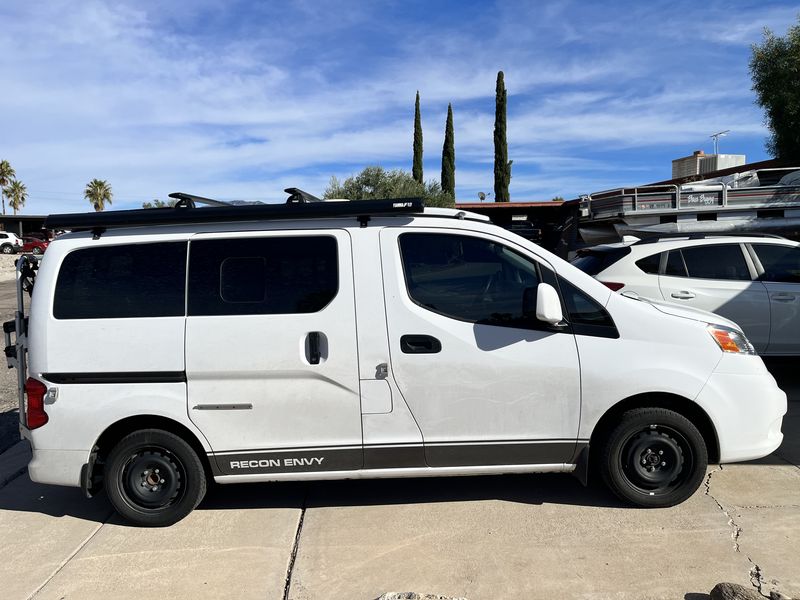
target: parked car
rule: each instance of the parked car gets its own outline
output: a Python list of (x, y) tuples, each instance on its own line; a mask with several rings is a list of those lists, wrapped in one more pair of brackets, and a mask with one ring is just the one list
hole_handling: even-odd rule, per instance
[(647, 298), (672, 302), (713, 312), (737, 323), (761, 355), (800, 355), (800, 243), (773, 236), (728, 236), (694, 235), (677, 238), (654, 238), (631, 242), (603, 245), (579, 251), (572, 264), (600, 281), (614, 291), (634, 293)]
[(44, 253), (50, 243), (36, 237), (22, 237), (23, 245), (21, 251), (25, 253), (30, 253), (40, 255)]
[[(81, 487), (89, 496), (103, 487), (114, 508), (129, 521), (144, 525), (168, 525), (184, 517), (202, 500), (209, 476), (219, 483), (545, 472), (572, 472), (585, 482), (591, 467), (623, 501), (643, 507), (668, 507), (689, 498), (703, 482), (708, 461), (731, 462), (761, 458), (779, 447), (787, 400), (741, 330), (725, 318), (692, 308), (646, 302), (619, 295), (553, 254), (478, 215), (460, 210), (425, 208), (419, 199), (274, 205), (191, 207), (50, 216), (46, 226), (74, 230), (54, 240), (41, 260), (28, 318), (20, 305), (16, 321), (3, 326), (9, 339), (15, 328), (30, 324), (6, 355), (15, 367), (27, 349), (26, 401), (21, 408), (21, 432), (34, 449), (28, 472), (35, 482)], [(28, 258), (21, 258), (20, 268), (28, 278)]]
[(12, 254), (22, 251), (23, 241), (15, 234), (11, 232), (0, 231), (0, 253), (5, 254)]

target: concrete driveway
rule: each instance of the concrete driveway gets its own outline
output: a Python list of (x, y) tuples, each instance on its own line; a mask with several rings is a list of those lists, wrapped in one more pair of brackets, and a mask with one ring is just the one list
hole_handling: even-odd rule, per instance
[[(785, 442), (778, 452), (760, 462), (710, 468), (705, 485), (687, 502), (671, 509), (641, 510), (624, 507), (599, 486), (585, 488), (568, 475), (549, 475), (212, 486), (204, 503), (183, 521), (168, 529), (137, 529), (120, 522), (103, 496), (87, 501), (78, 490), (33, 484), (26, 475), (28, 448), (20, 443), (0, 455), (0, 599), (195, 599), (199, 598), (371, 600), (388, 591), (417, 591), (478, 599), (529, 598), (701, 599), (719, 581), (730, 581), (800, 597), (800, 380), (794, 372), (798, 363), (777, 363), (770, 366), (790, 396), (790, 413), (784, 423)], [(5, 417), (14, 417), (13, 380), (2, 387)], [(0, 313), (14, 305), (11, 295), (0, 296)]]

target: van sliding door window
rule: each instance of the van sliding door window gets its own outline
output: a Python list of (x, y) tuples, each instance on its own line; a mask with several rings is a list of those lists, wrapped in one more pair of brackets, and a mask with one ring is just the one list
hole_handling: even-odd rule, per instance
[[(481, 324), (529, 329), (542, 328), (541, 323), (523, 313), (523, 297), (527, 288), (533, 296), (541, 279), (536, 264), (504, 246), (482, 238), (453, 234), (405, 233), (399, 236), (399, 241), (408, 293), (413, 301), (424, 308), (451, 318)], [(535, 305), (535, 297), (530, 304)]]
[(67, 254), (62, 263), (56, 284), (53, 311), (55, 319), (136, 318), (153, 317), (184, 316), (187, 242), (164, 242), (160, 243), (106, 246), (78, 249)]
[(330, 236), (310, 236), (221, 239), (191, 241), (190, 245), (188, 311), (189, 316), (311, 313), (320, 311), (332, 301), (338, 292), (338, 254), (336, 238)]

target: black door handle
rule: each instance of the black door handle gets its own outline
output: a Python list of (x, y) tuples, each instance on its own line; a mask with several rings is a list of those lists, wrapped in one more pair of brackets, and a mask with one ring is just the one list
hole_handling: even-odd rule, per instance
[(400, 348), (403, 353), (412, 354), (433, 353), (437, 353), (441, 351), (441, 344), (439, 340), (432, 336), (426, 335), (402, 335), (400, 341)]
[(320, 332), (310, 332), (308, 335), (308, 362), (312, 365), (319, 365), (321, 357), (320, 342)]

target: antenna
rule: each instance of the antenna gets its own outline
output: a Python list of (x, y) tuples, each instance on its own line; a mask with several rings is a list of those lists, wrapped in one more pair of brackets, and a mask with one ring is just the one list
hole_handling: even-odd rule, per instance
[(709, 136), (713, 140), (714, 150), (714, 154), (717, 155), (719, 154), (719, 138), (727, 135), (732, 130), (725, 130), (713, 134)]

